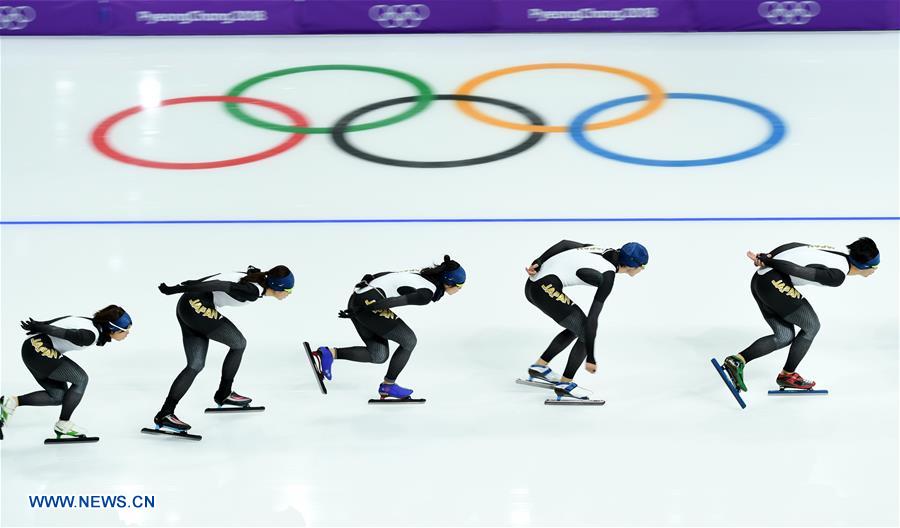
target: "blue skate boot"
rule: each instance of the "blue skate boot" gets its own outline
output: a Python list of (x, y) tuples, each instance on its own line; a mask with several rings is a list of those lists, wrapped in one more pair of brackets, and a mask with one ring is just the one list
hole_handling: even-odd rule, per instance
[(328, 380), (332, 380), (332, 373), (331, 369), (334, 361), (334, 357), (331, 351), (328, 347), (319, 347), (317, 350), (320, 359), (322, 374)]
[(396, 384), (391, 384), (383, 383), (379, 385), (378, 391), (382, 400), (389, 398), (400, 399), (408, 399), (414, 391), (411, 389), (404, 388)]

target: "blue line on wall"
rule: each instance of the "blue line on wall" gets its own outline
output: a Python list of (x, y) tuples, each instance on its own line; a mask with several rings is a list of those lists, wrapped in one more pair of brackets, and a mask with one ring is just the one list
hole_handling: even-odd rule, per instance
[(807, 217), (654, 217), (592, 218), (395, 218), (325, 219), (181, 219), (159, 220), (42, 220), (0, 221), (1, 226), (44, 225), (163, 225), (174, 224), (178, 225), (193, 224), (351, 224), (454, 223), (588, 223), (611, 222), (756, 222), (779, 221), (899, 221), (900, 216), (809, 216)]

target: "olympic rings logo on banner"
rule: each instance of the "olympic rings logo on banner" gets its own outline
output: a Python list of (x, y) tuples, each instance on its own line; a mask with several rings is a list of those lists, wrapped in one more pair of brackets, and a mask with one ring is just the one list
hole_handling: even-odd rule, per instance
[[(705, 166), (735, 162), (764, 153), (779, 144), (786, 135), (786, 125), (777, 114), (755, 103), (719, 95), (691, 93), (666, 93), (658, 83), (643, 75), (627, 70), (600, 65), (573, 63), (546, 63), (515, 66), (487, 72), (465, 82), (452, 94), (437, 94), (422, 80), (407, 73), (380, 67), (344, 64), (303, 66), (264, 73), (243, 81), (232, 88), (223, 96), (196, 96), (161, 100), (160, 107), (185, 104), (211, 102), (224, 103), (226, 111), (238, 120), (255, 127), (290, 134), (287, 139), (277, 146), (256, 154), (225, 160), (201, 162), (174, 162), (145, 160), (121, 152), (110, 144), (108, 137), (112, 128), (121, 121), (142, 111), (140, 106), (132, 107), (108, 117), (95, 127), (90, 138), (96, 149), (108, 157), (123, 163), (151, 168), (181, 170), (219, 168), (254, 162), (285, 152), (298, 144), (309, 134), (329, 134), (336, 146), (347, 154), (369, 162), (392, 166), (415, 168), (449, 168), (484, 164), (518, 155), (532, 148), (548, 133), (567, 133), (576, 144), (588, 152), (615, 161), (646, 166), (667, 167)], [(686, 99), (724, 104), (747, 110), (763, 118), (769, 124), (769, 134), (761, 143), (736, 153), (711, 158), (668, 160), (645, 158), (616, 153), (589, 140), (585, 132), (621, 126), (643, 119), (655, 112), (666, 102)], [(468, 159), (440, 161), (425, 161), (394, 159), (363, 151), (349, 141), (348, 134), (392, 125), (420, 114), (435, 101), (453, 101), (460, 111), (477, 121), (494, 126), (531, 133), (521, 143), (504, 151)], [(400, 79), (414, 89), (416, 95), (376, 102), (346, 113), (331, 127), (311, 127), (302, 114), (283, 104), (245, 96), (247, 90), (271, 79), (309, 72), (334, 70), (366, 72)], [(611, 74), (632, 81), (643, 89), (644, 94), (600, 103), (580, 113), (567, 125), (549, 125), (537, 112), (510, 101), (473, 95), (476, 88), (494, 79), (522, 72), (554, 69), (574, 69)], [(506, 108), (523, 116), (527, 124), (502, 120), (483, 113), (472, 104), (479, 103)], [(283, 114), (291, 124), (273, 123), (248, 115), (242, 105), (262, 106)], [(373, 121), (359, 123), (360, 118), (379, 109), (414, 103), (396, 114)], [(637, 103), (637, 109), (613, 119), (597, 120), (595, 116), (613, 108)]]
[(0, 29), (6, 29), (14, 31), (23, 29), (31, 22), (35, 20), (37, 15), (35, 10), (30, 6), (20, 6), (16, 7), (8, 6), (0, 6)]
[(813, 18), (819, 14), (821, 10), (820, 4), (812, 0), (805, 0), (803, 1), (766, 1), (760, 4), (758, 8), (758, 13), (764, 18), (774, 25), (805, 25)]
[(398, 4), (389, 5), (385, 4), (373, 5), (369, 10), (369, 17), (383, 28), (399, 28), (403, 29), (416, 28), (426, 19), (430, 16), (430, 10), (427, 5), (421, 4), (412, 4), (410, 5)]

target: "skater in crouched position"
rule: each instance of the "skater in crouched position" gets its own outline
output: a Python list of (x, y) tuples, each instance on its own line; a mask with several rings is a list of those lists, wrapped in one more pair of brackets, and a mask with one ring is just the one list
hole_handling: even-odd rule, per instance
[(453, 295), (462, 288), (466, 280), (466, 273), (460, 264), (446, 255), (439, 265), (418, 270), (395, 272), (383, 272), (364, 276), (356, 286), (349, 300), (347, 309), (339, 312), (339, 317), (350, 318), (365, 346), (341, 347), (319, 347), (316, 353), (321, 363), (322, 374), (327, 380), (332, 380), (332, 367), (335, 359), (367, 363), (385, 363), (389, 356), (389, 340), (399, 345), (390, 361), (386, 375), (377, 389), (382, 398), (408, 399), (414, 390), (399, 386), (396, 381), (409, 359), (417, 343), (416, 336), (410, 327), (391, 310), (395, 308), (408, 305), (426, 305), (440, 300), (444, 294)]
[(182, 294), (177, 303), (176, 314), (181, 330), (187, 364), (174, 380), (162, 407), (154, 419), (155, 425), (178, 431), (187, 431), (191, 426), (175, 416), (175, 408), (190, 387), (197, 375), (204, 367), (210, 340), (226, 345), (229, 349), (223, 363), (219, 387), (212, 398), (216, 404), (243, 407), (248, 406), (252, 400), (232, 391), (232, 384), (239, 368), (246, 345), (246, 340), (238, 328), (220, 312), (221, 307), (245, 306), (263, 297), (273, 297), (281, 301), (290, 294), (294, 285), (294, 276), (286, 266), (280, 265), (264, 272), (252, 266), (244, 273), (217, 274), (195, 280), (186, 281), (176, 286), (159, 285), (159, 290), (166, 295)]
[[(725, 359), (724, 366), (738, 391), (747, 391), (743, 374), (746, 363), (790, 345), (786, 362), (775, 380), (780, 388), (811, 390), (816, 382), (803, 378), (795, 371), (812, 344), (820, 328), (820, 322), (810, 303), (795, 287), (806, 285), (839, 287), (848, 275), (867, 277), (873, 273), (881, 260), (876, 244), (869, 238), (860, 238), (848, 246), (849, 254), (828, 246), (816, 246), (800, 243), (785, 244), (768, 253), (754, 253), (748, 250), (747, 255), (758, 268), (751, 280), (751, 292), (766, 322), (773, 329), (773, 334), (758, 339), (743, 351)], [(800, 329), (795, 335), (795, 326)]]
[[(526, 269), (529, 277), (525, 285), (525, 296), (528, 301), (564, 328), (551, 342), (547, 349), (528, 369), (529, 378), (552, 384), (557, 395), (583, 399), (588, 399), (590, 392), (578, 386), (573, 379), (579, 367), (586, 360), (585, 369), (592, 374), (596, 372), (594, 348), (598, 317), (613, 287), (616, 274), (638, 275), (649, 261), (648, 250), (642, 245), (635, 242), (627, 243), (619, 249), (606, 249), (598, 246), (563, 240), (547, 250)], [(597, 289), (587, 314), (566, 295), (564, 289), (573, 286), (591, 286)], [(575, 340), (562, 377), (558, 377), (549, 366), (549, 362), (570, 345)]]
[(54, 427), (57, 437), (85, 437), (85, 430), (72, 422), (71, 417), (84, 395), (88, 382), (88, 374), (65, 354), (92, 346), (103, 346), (111, 341), (122, 341), (128, 336), (132, 323), (130, 316), (120, 306), (110, 305), (98, 311), (91, 317), (65, 316), (45, 321), (28, 320), (20, 323), (29, 337), (23, 342), (21, 353), (24, 364), (43, 390), (22, 395), (0, 397), (0, 429), (4, 426), (18, 406), (62, 406), (59, 418)]

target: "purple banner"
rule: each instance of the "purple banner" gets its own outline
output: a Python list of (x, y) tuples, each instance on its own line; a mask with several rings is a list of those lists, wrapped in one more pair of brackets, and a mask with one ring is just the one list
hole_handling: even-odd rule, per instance
[(304, 33), (384, 33), (435, 32), (482, 32), (494, 30), (494, 0), (420, 0), (403, 4), (376, 0), (309, 0), (304, 3)]
[(585, 31), (602, 32), (637, 31), (683, 31), (693, 26), (689, 0), (503, 0), (497, 0), (497, 26), (503, 31), (520, 31), (529, 32), (542, 31), (565, 32)]
[(100, 14), (97, 3), (93, 1), (47, 0), (32, 0), (28, 1), (10, 1), (4, 6), (0, 6), (0, 35), (64, 35), (83, 34), (88, 35), (101, 34), (101, 25)]
[(900, 28), (900, 1), (866, 0), (807, 0), (785, 1), (735, 0), (691, 0), (696, 20), (696, 31), (749, 31), (757, 30), (780, 31), (809, 30), (867, 30)]
[(303, 32), (299, 18), (300, 12), (296, 7), (296, 2), (287, 0), (112, 0), (101, 5), (108, 9), (111, 26), (107, 33), (117, 35), (189, 35), (208, 34), (225, 35), (248, 34), (294, 34)]
[(731, 31), (900, 30), (900, 1), (896, 0), (444, 0), (414, 0), (408, 4), (381, 3), (377, 0), (14, 0), (0, 7), (0, 35), (227, 35), (250, 34), (352, 33), (506, 32)]

